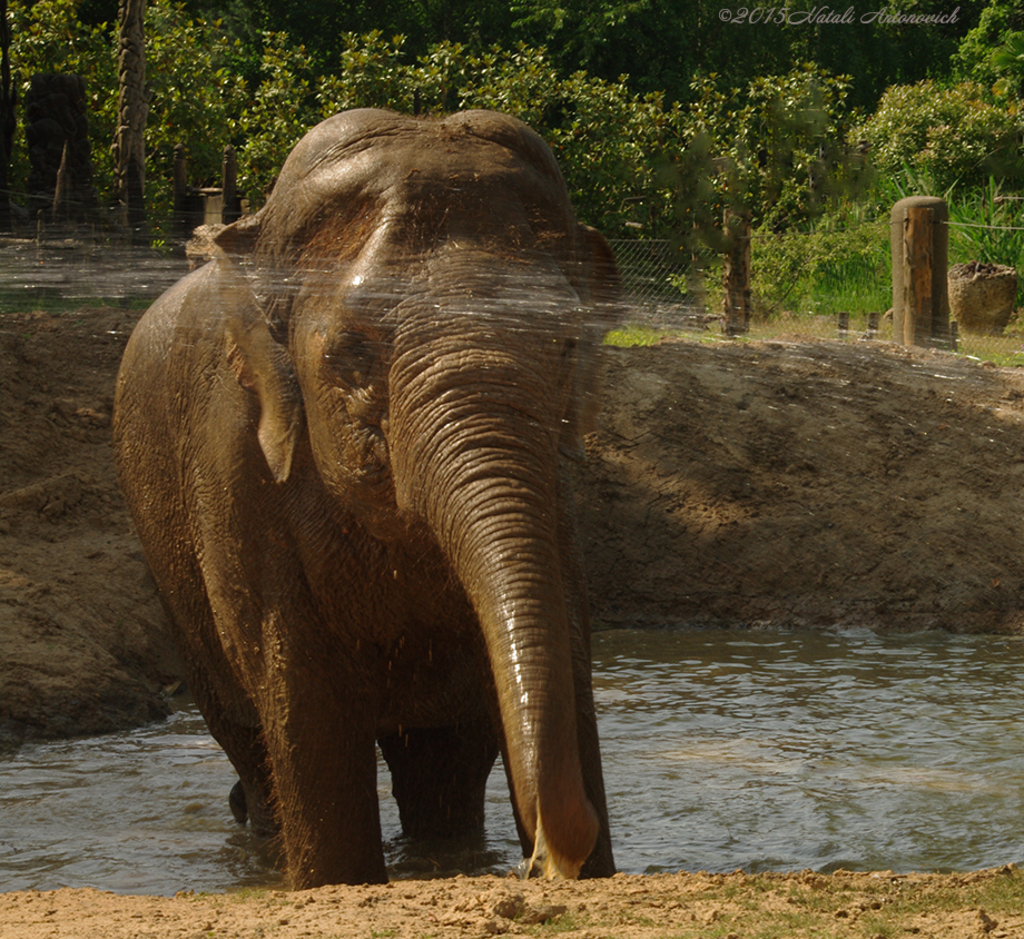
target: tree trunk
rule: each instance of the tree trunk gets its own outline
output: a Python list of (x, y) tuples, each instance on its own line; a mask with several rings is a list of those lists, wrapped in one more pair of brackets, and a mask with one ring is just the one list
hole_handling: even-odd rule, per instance
[(16, 91), (11, 82), (9, 51), (11, 37), (7, 14), (7, 0), (0, 0), (0, 232), (9, 232), (11, 228), (11, 218), (8, 173), (13, 144), (13, 138), (16, 127)]
[(148, 108), (145, 91), (145, 50), (144, 27), (145, 0), (120, 0), (118, 124), (113, 147), (114, 153), (116, 198), (122, 209), (122, 222), (130, 230), (133, 243), (144, 243), (148, 241), (144, 200), (145, 180), (144, 132)]

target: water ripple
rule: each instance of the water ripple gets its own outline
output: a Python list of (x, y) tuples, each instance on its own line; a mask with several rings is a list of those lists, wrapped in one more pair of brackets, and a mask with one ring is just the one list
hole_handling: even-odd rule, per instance
[[(594, 636), (595, 686), (616, 857), (623, 871), (817, 869), (962, 870), (1024, 861), (1024, 644), (1018, 639), (937, 635), (882, 636), (866, 631), (811, 633), (655, 630), (602, 632)], [(233, 823), (225, 801), (234, 773), (193, 707), (185, 707), (166, 722), (129, 733), (25, 747), (0, 767), (0, 890), (88, 886), (125, 892), (171, 894), (180, 889), (209, 890), (281, 882), (266, 846)], [(503, 773), (497, 768), (489, 781), (487, 832), (456, 845), (421, 844), (403, 838), (383, 767), (379, 778), (384, 836), (391, 871), (402, 878), (456, 870), (505, 871), (519, 855)]]

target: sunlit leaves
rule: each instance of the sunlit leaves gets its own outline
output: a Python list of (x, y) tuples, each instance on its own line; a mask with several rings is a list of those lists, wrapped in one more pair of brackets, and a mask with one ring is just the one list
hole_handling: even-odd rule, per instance
[(907, 167), (929, 177), (938, 195), (953, 185), (981, 182), (992, 172), (1002, 175), (1020, 173), (1022, 169), (1015, 142), (1023, 120), (1019, 107), (993, 104), (983, 86), (971, 81), (943, 88), (930, 80), (911, 85), (895, 86), (887, 91), (874, 114), (856, 132), (871, 144), (873, 161), (884, 174), (898, 175)]
[(698, 141), (713, 160), (714, 183), (720, 205), (733, 204), (752, 212), (755, 222), (783, 229), (812, 219), (827, 207), (829, 200), (846, 194), (856, 182), (860, 167), (846, 149), (846, 135), (850, 114), (846, 101), (852, 78), (832, 75), (810, 63), (782, 75), (760, 76), (738, 89), (717, 74), (695, 77), (692, 87), (696, 98), (688, 110), (685, 126), (687, 140)]

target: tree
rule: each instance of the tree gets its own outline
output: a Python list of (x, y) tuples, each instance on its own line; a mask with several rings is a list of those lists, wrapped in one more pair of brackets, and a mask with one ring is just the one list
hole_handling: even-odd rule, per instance
[(9, 52), (11, 41), (10, 25), (8, 19), (7, 0), (0, 0), (0, 232), (11, 231), (11, 214), (8, 179), (16, 124), (16, 112), (17, 90), (12, 84)]
[(115, 183), (114, 198), (124, 209), (124, 221), (132, 233), (133, 240), (147, 241), (144, 195), (145, 189), (145, 130), (148, 105), (145, 84), (145, 68), (146, 64), (144, 22), (146, 0), (121, 0), (119, 11), (119, 57), (118, 123), (114, 143)]
[(1024, 173), (1017, 145), (1021, 117), (1019, 113), (992, 99), (987, 88), (977, 82), (963, 82), (945, 88), (931, 80), (910, 85), (894, 86), (886, 92), (876, 112), (853, 133), (871, 144), (871, 159), (884, 174), (897, 177), (909, 171), (929, 180), (934, 194), (941, 194), (955, 184), (968, 185), (983, 183), (990, 175), (1000, 178), (1020, 178)]
[(780, 231), (801, 225), (821, 214), (830, 201), (846, 197), (859, 183), (860, 162), (845, 146), (851, 112), (847, 104), (852, 77), (831, 75), (810, 62), (785, 74), (756, 77), (744, 87), (736, 88), (716, 74), (693, 80), (697, 98), (686, 114), (687, 138), (711, 156), (714, 162), (715, 199), (718, 209), (734, 205), (752, 213), (754, 223)]
[(976, 26), (965, 34), (953, 59), (956, 74), (961, 78), (977, 82), (991, 88), (999, 78), (999, 73), (993, 62), (993, 50), (997, 50), (1006, 43), (1014, 32), (1024, 31), (1024, 9), (1018, 0), (992, 0), (981, 12)]
[(1024, 96), (1024, 31), (1008, 33), (1003, 44), (992, 52), (991, 61), (993, 69), (999, 76), (993, 87), (993, 92), (997, 95), (1012, 95), (1018, 97)]

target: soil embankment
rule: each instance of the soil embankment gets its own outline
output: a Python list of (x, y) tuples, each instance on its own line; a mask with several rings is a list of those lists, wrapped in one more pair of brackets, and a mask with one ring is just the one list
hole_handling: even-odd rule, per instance
[[(588, 439), (589, 461), (577, 469), (580, 524), (596, 624), (770, 624), (815, 627), (846, 624), (895, 629), (935, 627), (971, 631), (1018, 631), (1024, 614), (1024, 374), (952, 356), (865, 342), (779, 342), (749, 343), (666, 342), (649, 348), (609, 351), (607, 390), (598, 428)], [(138, 313), (85, 307), (73, 315), (7, 314), (0, 320), (0, 749), (24, 739), (103, 731), (158, 718), (166, 707), (161, 692), (180, 678), (178, 661), (166, 635), (164, 618), (113, 476), (110, 439), (112, 391), (120, 355)]]

